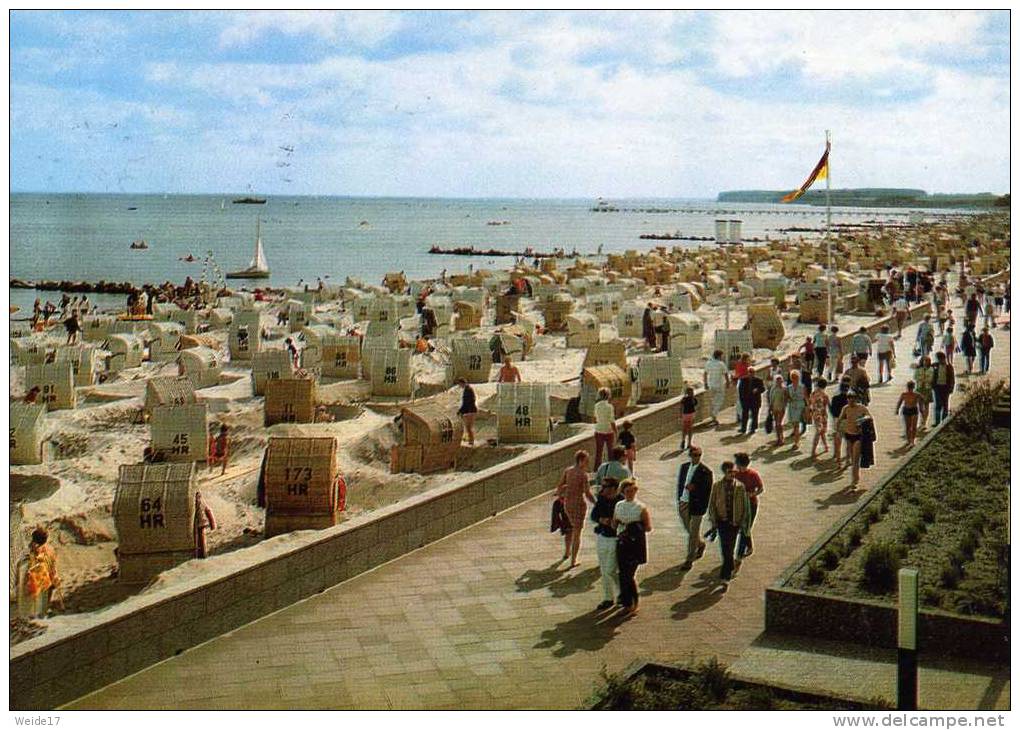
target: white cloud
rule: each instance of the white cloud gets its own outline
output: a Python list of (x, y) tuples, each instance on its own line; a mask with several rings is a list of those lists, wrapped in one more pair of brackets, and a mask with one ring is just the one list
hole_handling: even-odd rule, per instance
[(219, 37), (221, 47), (247, 46), (266, 35), (278, 34), (290, 36), (307, 36), (331, 43), (343, 40), (357, 47), (370, 48), (384, 41), (401, 27), (400, 14), (388, 11), (357, 11), (303, 10), (299, 11), (247, 11), (231, 13)]

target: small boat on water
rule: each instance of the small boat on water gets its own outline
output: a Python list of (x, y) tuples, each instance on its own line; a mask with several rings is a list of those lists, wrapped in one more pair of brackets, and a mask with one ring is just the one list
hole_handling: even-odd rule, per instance
[(135, 250), (145, 250), (149, 248), (149, 247), (146, 241), (140, 239), (135, 241), (130, 244), (130, 249)]
[(246, 196), (246, 197), (239, 198), (232, 200), (233, 204), (255, 204), (260, 205), (266, 203), (267, 199), (263, 198)]
[(254, 255), (248, 267), (242, 270), (227, 273), (225, 278), (232, 279), (260, 279), (269, 278), (271, 273), (266, 260), (263, 249), (260, 232), (260, 219), (257, 217), (256, 232), (256, 239)]

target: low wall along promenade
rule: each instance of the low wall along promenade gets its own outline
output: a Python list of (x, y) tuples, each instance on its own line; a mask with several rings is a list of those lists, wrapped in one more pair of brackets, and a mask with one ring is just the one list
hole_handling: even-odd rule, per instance
[[(572, 463), (575, 450), (595, 448), (591, 432), (570, 438), (463, 479), (321, 531), (282, 536), (233, 555), (229, 566), (216, 566), (216, 560), (207, 561), (201, 582), (136, 596), (91, 618), (96, 622), (73, 629), (73, 621), (13, 647), (10, 660), (10, 707), (21, 710), (57, 707), (215, 637), (267, 615), (551, 490), (560, 472)], [(650, 445), (680, 430), (680, 398), (647, 407), (629, 416), (640, 444)], [(912, 308), (910, 321), (916, 321), (931, 310), (927, 303)], [(695, 421), (708, 419), (708, 398), (701, 398)], [(873, 335), (891, 318), (882, 318), (868, 326)], [(251, 563), (238, 570), (238, 559), (249, 559)], [(733, 403), (734, 389), (727, 394), (727, 404)]]

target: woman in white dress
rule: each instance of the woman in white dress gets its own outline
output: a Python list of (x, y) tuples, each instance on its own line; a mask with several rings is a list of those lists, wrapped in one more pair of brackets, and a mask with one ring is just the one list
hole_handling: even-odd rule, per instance
[(652, 526), (647, 506), (635, 499), (639, 487), (633, 478), (622, 481), (621, 486), (624, 499), (615, 505), (613, 524), (617, 529), (617, 553), (620, 588), (619, 602), (626, 610), (629, 615), (638, 611), (638, 593), (635, 575), (638, 567), (647, 561), (646, 533), (651, 532)]

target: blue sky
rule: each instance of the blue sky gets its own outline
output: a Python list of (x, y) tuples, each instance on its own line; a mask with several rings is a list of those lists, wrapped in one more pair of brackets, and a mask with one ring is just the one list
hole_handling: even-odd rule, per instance
[(902, 186), (941, 192), (1009, 191), (1009, 11), (969, 12), (788, 11), (650, 12), (61, 12), (19, 11), (11, 14), (11, 186), (14, 191), (179, 192), (486, 197), (711, 197), (724, 188), (795, 188), (818, 159), (827, 127), (833, 132), (833, 186)]

